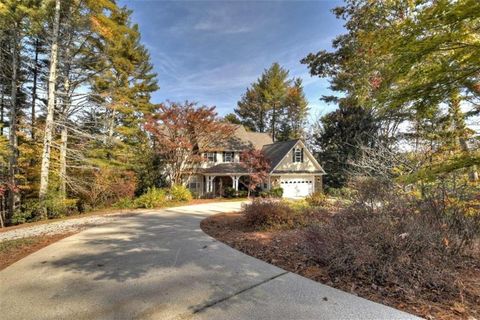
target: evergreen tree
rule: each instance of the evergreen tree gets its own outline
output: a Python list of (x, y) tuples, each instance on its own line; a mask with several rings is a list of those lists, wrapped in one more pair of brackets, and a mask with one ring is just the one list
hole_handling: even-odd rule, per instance
[(288, 88), (285, 104), (285, 110), (281, 121), (279, 133), (279, 140), (284, 140), (305, 138), (306, 133), (305, 129), (307, 125), (308, 110), (308, 103), (304, 94), (301, 79), (298, 78), (293, 81), (293, 85)]
[(232, 113), (230, 113), (224, 116), (224, 120), (232, 124), (241, 125), (242, 123), (242, 121), (238, 118), (236, 114)]
[(279, 127), (281, 123), (281, 119), (285, 112), (287, 93), (290, 82), (288, 79), (288, 71), (282, 68), (278, 63), (274, 63), (269, 69), (265, 71), (260, 80), (260, 85), (261, 95), (263, 98), (263, 102), (266, 106), (266, 110), (270, 110), (270, 132), (274, 141), (276, 140), (279, 135)]
[[(480, 23), (480, 2), (473, 0), (451, 1), (446, 0), (432, 1), (369, 2), (348, 0), (344, 5), (333, 10), (338, 18), (346, 20), (347, 33), (336, 38), (333, 42), (333, 51), (322, 51), (307, 56), (302, 62), (308, 64), (312, 75), (331, 78), (331, 88), (341, 95), (324, 97), (325, 101), (337, 103), (341, 106), (361, 105), (372, 110), (379, 125), (382, 139), (386, 145), (391, 145), (400, 138), (399, 129), (404, 122), (415, 120), (414, 125), (428, 122), (431, 116), (446, 105), (450, 105), (450, 117), (455, 114), (455, 123), (460, 125), (466, 117), (477, 112), (479, 96), (478, 84), (480, 80), (478, 70), (480, 55), (476, 54), (480, 39), (477, 36)], [(444, 161), (451, 159), (450, 168), (460, 168), (462, 164), (471, 167), (470, 179), (476, 180), (477, 175), (473, 164), (480, 163), (480, 159), (474, 160), (475, 154), (469, 151), (467, 143), (463, 143), (461, 155), (457, 152), (448, 152), (444, 154)], [(467, 113), (453, 112), (451, 105), (461, 105), (462, 103), (472, 111)], [(450, 135), (449, 126), (444, 126), (437, 137), (446, 137)], [(465, 141), (469, 138), (467, 130), (462, 130), (464, 134), (461, 140)], [(440, 141), (439, 145), (446, 145), (447, 141)], [(420, 134), (415, 134), (416, 139), (421, 139)], [(437, 175), (442, 171), (436, 168)], [(452, 94), (458, 96), (452, 100)]]
[(237, 107), (234, 111), (238, 116), (242, 122), (249, 130), (257, 132), (266, 132), (268, 125), (268, 115), (269, 111), (266, 104), (264, 104), (259, 82), (252, 84), (251, 88), (247, 88), (246, 92), (238, 103)]
[(304, 127), (308, 113), (308, 108), (300, 78), (292, 80), (288, 79), (288, 70), (281, 67), (278, 63), (274, 63), (269, 69), (264, 70), (260, 78), (248, 89), (239, 102), (235, 112), (246, 127), (253, 131), (262, 132), (269, 132), (274, 140), (285, 140), (302, 137)]
[(375, 143), (377, 142), (378, 126), (373, 116), (371, 111), (360, 107), (346, 107), (340, 106), (338, 109), (322, 117), (319, 121), (319, 130), (313, 135), (314, 143), (319, 149), (318, 159), (328, 174), (325, 177), (325, 185), (336, 188), (345, 186), (351, 175), (352, 163), (361, 156), (361, 147), (375, 147)]

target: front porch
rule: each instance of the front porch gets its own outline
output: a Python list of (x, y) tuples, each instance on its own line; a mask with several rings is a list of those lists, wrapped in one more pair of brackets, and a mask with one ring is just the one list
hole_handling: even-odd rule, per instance
[(221, 175), (204, 175), (204, 185), (203, 194), (204, 196), (219, 197), (238, 195), (239, 192), (247, 192), (248, 176), (236, 175), (223, 174)]

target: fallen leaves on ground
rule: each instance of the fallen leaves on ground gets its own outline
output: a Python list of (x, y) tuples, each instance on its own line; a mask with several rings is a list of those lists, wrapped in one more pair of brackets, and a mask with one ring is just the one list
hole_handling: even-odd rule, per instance
[(462, 319), (475, 320), (480, 319), (480, 265), (465, 266), (459, 273), (458, 281), (465, 283), (465, 294), (471, 295), (468, 300), (450, 301), (446, 303), (440, 299), (436, 301), (426, 300), (416, 296), (414, 292), (400, 292), (394, 287), (381, 287), (362, 280), (348, 277), (332, 279), (323, 267), (318, 265), (309, 258), (305, 245), (306, 238), (303, 229), (258, 231), (247, 227), (244, 223), (244, 219), (241, 213), (226, 213), (212, 216), (202, 221), (201, 226), (204, 232), (238, 250), (291, 272), (296, 273), (308, 278), (359, 296), (429, 319)]

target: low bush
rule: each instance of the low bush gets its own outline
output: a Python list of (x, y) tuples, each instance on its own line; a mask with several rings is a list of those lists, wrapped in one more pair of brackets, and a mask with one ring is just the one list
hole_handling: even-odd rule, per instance
[(185, 201), (191, 201), (192, 199), (192, 195), (189, 189), (182, 185), (173, 185), (168, 191), (168, 193), (171, 198), (171, 200), (176, 201), (184, 202)]
[(81, 188), (77, 191), (82, 203), (86, 209), (94, 209), (111, 206), (123, 198), (129, 197), (133, 197), (137, 181), (134, 173), (130, 171), (105, 168), (101, 168), (101, 169), (94, 171), (92, 176), (89, 176), (87, 181), (85, 182), (86, 186)]
[(128, 209), (135, 208), (136, 204), (134, 199), (127, 197), (121, 199), (115, 203), (113, 205), (114, 208), (123, 209)]
[(164, 206), (167, 202), (167, 196), (165, 190), (156, 188), (149, 188), (146, 193), (135, 199), (134, 203), (136, 208), (148, 208), (148, 209), (160, 207)]
[(459, 207), (444, 210), (438, 203), (445, 204), (440, 198), (420, 200), (385, 186), (380, 187), (376, 184), (363, 181), (355, 202), (349, 207), (338, 213), (327, 223), (314, 226), (309, 229), (307, 242), (311, 255), (317, 262), (326, 267), (332, 279), (337, 279), (342, 276), (353, 277), (378, 286), (390, 286), (403, 293), (416, 292), (434, 299), (437, 295), (447, 296), (460, 294), (461, 286), (455, 278), (455, 268), (463, 261), (468, 248), (480, 235), (480, 214), (470, 215)]
[(31, 210), (26, 210), (22, 209), (24, 210), (16, 210), (11, 219), (11, 224), (15, 225), (25, 223), (34, 219), (36, 212), (35, 212), (30, 209)]
[(275, 187), (270, 190), (270, 195), (275, 198), (282, 198), (283, 194), (283, 188), (281, 187)]
[(288, 228), (293, 227), (298, 224), (299, 216), (298, 212), (285, 202), (273, 199), (254, 199), (252, 203), (244, 205), (242, 213), (243, 212), (246, 224), (251, 227), (259, 230), (271, 228), (284, 227)]
[(328, 204), (328, 200), (325, 194), (321, 192), (314, 192), (305, 198), (306, 202), (311, 206), (317, 207), (320, 206), (325, 206)]
[(260, 192), (260, 196), (263, 198), (282, 198), (283, 194), (283, 188), (279, 187), (275, 187), (267, 191)]
[(231, 187), (226, 187), (224, 191), (224, 197), (229, 198), (233, 198), (237, 196), (237, 190), (236, 192), (235, 188)]
[(241, 190), (237, 192), (237, 196), (240, 198), (246, 198), (248, 196), (248, 192), (249, 191)]
[(347, 187), (337, 188), (333, 188), (329, 187), (324, 189), (326, 194), (336, 198), (339, 198), (349, 200), (353, 198), (355, 193), (355, 190)]
[[(65, 199), (55, 192), (47, 196), (42, 205), (40, 201), (36, 199), (33, 199), (25, 201), (19, 211), (16, 212), (12, 218), (12, 224), (19, 224), (40, 219), (47, 218), (51, 219), (60, 218), (71, 215), (78, 214), (78, 199)], [(44, 216), (44, 207), (46, 210), (46, 216)]]
[(300, 212), (305, 210), (309, 208), (310, 206), (305, 199), (283, 199), (282, 202), (290, 206), (292, 209)]

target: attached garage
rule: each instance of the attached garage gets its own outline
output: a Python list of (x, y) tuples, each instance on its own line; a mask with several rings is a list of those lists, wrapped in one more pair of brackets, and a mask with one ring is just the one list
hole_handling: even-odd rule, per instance
[(280, 185), (283, 190), (283, 197), (290, 198), (294, 198), (305, 197), (312, 193), (314, 189), (314, 176), (296, 176), (288, 177), (282, 176), (280, 179)]

